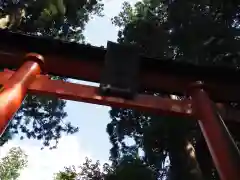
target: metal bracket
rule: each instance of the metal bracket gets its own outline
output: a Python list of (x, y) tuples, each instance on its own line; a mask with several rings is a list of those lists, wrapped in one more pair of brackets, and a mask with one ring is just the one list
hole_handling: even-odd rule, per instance
[(106, 96), (112, 96), (130, 99), (134, 98), (135, 93), (136, 94), (138, 86), (140, 60), (138, 50), (135, 46), (129, 45), (124, 45), (115, 43), (108, 41), (107, 46), (107, 51), (105, 57), (105, 66), (100, 83), (99, 91), (101, 95)]

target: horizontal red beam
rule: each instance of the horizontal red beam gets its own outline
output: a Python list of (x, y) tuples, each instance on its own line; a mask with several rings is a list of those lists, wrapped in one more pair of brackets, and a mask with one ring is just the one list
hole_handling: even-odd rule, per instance
[[(126, 100), (121, 98), (111, 97), (107, 97), (99, 96), (97, 87), (88, 86), (84, 85), (71, 83), (58, 80), (51, 80), (46, 76), (42, 75), (38, 75), (34, 82), (30, 86), (28, 91), (37, 94), (55, 96), (64, 99), (96, 104), (111, 106), (115, 107), (130, 108), (146, 112), (149, 112), (164, 115), (171, 115), (176, 116), (189, 117), (192, 115), (191, 104), (191, 100), (183, 100), (183, 101), (166, 98), (140, 94), (133, 100)], [(230, 108), (223, 107), (218, 105), (219, 109), (226, 120), (240, 122), (239, 118), (240, 116), (240, 111)], [(5, 84), (15, 71), (5, 70), (4, 72), (0, 72), (0, 84)]]
[[(31, 93), (55, 96), (64, 99), (84, 102), (103, 105), (126, 108), (130, 108), (135, 109), (146, 112), (151, 112), (159, 114), (169, 115), (186, 116), (191, 116), (191, 110), (189, 107), (189, 101), (184, 101), (172, 100), (168, 98), (164, 98), (148, 95), (139, 95), (133, 100), (126, 100), (121, 98), (111, 97), (103, 97), (98, 94), (98, 88), (90, 86), (83, 85), (66, 82), (59, 80), (50, 80), (47, 76), (39, 75), (35, 80), (30, 86), (28, 90)], [(14, 72), (8, 70), (4, 72), (0, 72), (0, 83), (3, 84), (7, 83), (7, 81)]]
[[(104, 60), (98, 61), (94, 59), (85, 60), (70, 58), (66, 58), (63, 56), (59, 56), (56, 54), (44, 54), (45, 62), (44, 69), (46, 73), (56, 75), (90, 81), (91, 82), (100, 82), (100, 78), (104, 67)], [(173, 74), (169, 73), (162, 73), (158, 71), (142, 71), (140, 77), (140, 86), (143, 91), (143, 89), (152, 90), (158, 92), (164, 92), (180, 94), (184, 94), (189, 84), (198, 80), (202, 80), (192, 76), (177, 76)], [(220, 82), (211, 81), (210, 78), (205, 81), (207, 87), (207, 91), (210, 96), (212, 100), (220, 102), (231, 101), (231, 102), (238, 101), (240, 102), (240, 83), (230, 83), (230, 81), (226, 82), (218, 81)], [(23, 63), (22, 60), (24, 56), (27, 52), (16, 49), (9, 49), (9, 52), (4, 51), (0, 51), (0, 67), (11, 68), (18, 68)]]
[(29, 91), (33, 93), (47, 95), (52, 95), (64, 99), (79, 101), (90, 103), (110, 106), (122, 108), (130, 108), (135, 109), (146, 112), (150, 112), (160, 114), (172, 115), (185, 116), (189, 116), (191, 111), (186, 101), (182, 101), (172, 100), (165, 98), (156, 97), (148, 95), (138, 95), (133, 101), (120, 98), (112, 97), (103, 97), (98, 94), (98, 88), (90, 86), (76, 84), (68, 83), (59, 80), (53, 81), (49, 80), (45, 80), (44, 81), (42, 77), (38, 77), (34, 83), (30, 86)]

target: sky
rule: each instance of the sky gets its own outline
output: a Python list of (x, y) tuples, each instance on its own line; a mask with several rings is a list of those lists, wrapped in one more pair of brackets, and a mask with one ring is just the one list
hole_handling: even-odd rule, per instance
[[(28, 156), (28, 167), (22, 171), (19, 180), (53, 180), (53, 174), (61, 170), (66, 166), (74, 165), (78, 166), (84, 162), (85, 157), (89, 157), (95, 161), (98, 160), (102, 163), (108, 162), (109, 156), (109, 151), (111, 147), (108, 135), (106, 132), (106, 126), (111, 120), (109, 117), (109, 107), (78, 102), (68, 101), (65, 110), (68, 114), (65, 120), (70, 121), (74, 125), (79, 127), (79, 132), (73, 135), (64, 136), (60, 139), (59, 144), (57, 149), (51, 150), (47, 149), (41, 150), (42, 144), (35, 140), (20, 140), (17, 138), (10, 141), (2, 147), (0, 149), (0, 157), (3, 157), (11, 147), (21, 147)], [(118, 14), (120, 11), (124, 0), (104, 0), (104, 17), (95, 17), (87, 24), (85, 32), (86, 41), (91, 44), (97, 46), (105, 46), (108, 40), (112, 41), (116, 41), (117, 37), (117, 28), (111, 24), (111, 18)], [(126, 0), (133, 4), (138, 0)], [(76, 83), (82, 83), (86, 84), (86, 82), (73, 81)], [(87, 83), (92, 85), (96, 85), (98, 84)]]

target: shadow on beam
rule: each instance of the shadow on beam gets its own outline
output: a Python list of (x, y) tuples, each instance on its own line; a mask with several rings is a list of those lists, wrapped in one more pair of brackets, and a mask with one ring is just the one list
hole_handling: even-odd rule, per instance
[[(21, 59), (27, 52), (35, 52), (41, 54), (45, 57), (45, 73), (95, 82), (99, 82), (104, 64), (104, 59), (106, 51), (105, 49), (81, 44), (65, 42), (58, 40), (49, 39), (40, 37), (36, 37), (11, 32), (4, 30), (0, 30), (0, 67), (5, 68), (18, 68), (22, 63)], [(186, 87), (193, 82), (201, 80), (205, 82), (208, 93), (214, 101), (236, 101), (240, 102), (240, 83), (240, 71), (237, 69), (232, 67), (200, 66), (184, 62), (177, 62), (167, 59), (163, 60), (144, 57), (145, 56), (141, 55), (141, 74), (140, 91), (147, 90), (158, 92), (163, 92), (181, 94), (185, 94)]]
[[(59, 98), (70, 100), (79, 101), (90, 103), (110, 106), (117, 107), (129, 108), (161, 115), (168, 115), (186, 117), (192, 117), (191, 100), (174, 100), (167, 98), (160, 97), (149, 95), (145, 95), (141, 94), (137, 95), (134, 101), (113, 97), (107, 97), (99, 96), (97, 87), (88, 86), (84, 85), (71, 83), (58, 80), (51, 80), (46, 76), (42, 75), (38, 75), (34, 82), (30, 86), (28, 90), (31, 93), (45, 95), (55, 96)], [(239, 118), (240, 116), (240, 111), (230, 108), (225, 107), (221, 104), (217, 103), (217, 106), (221, 114), (225, 120), (230, 121), (240, 122)], [(4, 72), (0, 72), (0, 84), (5, 84), (15, 71), (5, 70)]]

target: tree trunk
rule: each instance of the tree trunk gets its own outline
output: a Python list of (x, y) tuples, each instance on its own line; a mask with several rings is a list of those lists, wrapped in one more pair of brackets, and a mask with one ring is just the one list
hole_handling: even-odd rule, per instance
[(169, 148), (169, 153), (171, 165), (170, 169), (169, 180), (203, 180), (203, 176), (196, 158), (195, 150), (193, 146), (189, 141), (184, 138), (181, 138), (181, 135), (176, 133), (177, 132), (176, 130), (172, 137), (170, 137)]
[[(171, 166), (170, 169), (169, 180), (204, 180), (203, 177), (202, 173), (197, 160), (195, 149), (191, 142), (187, 140), (187, 136), (189, 131), (188, 125), (189, 127), (190, 123), (187, 119), (180, 119), (176, 118), (174, 121), (169, 124), (169, 154)], [(173, 95), (169, 95), (171, 99), (180, 100), (181, 98), (177, 96)]]
[(0, 29), (8, 29), (6, 28), (10, 29), (18, 27), (21, 23), (24, 16), (25, 18), (25, 9), (23, 8), (17, 8), (13, 9), (9, 14), (4, 15), (0, 17)]

